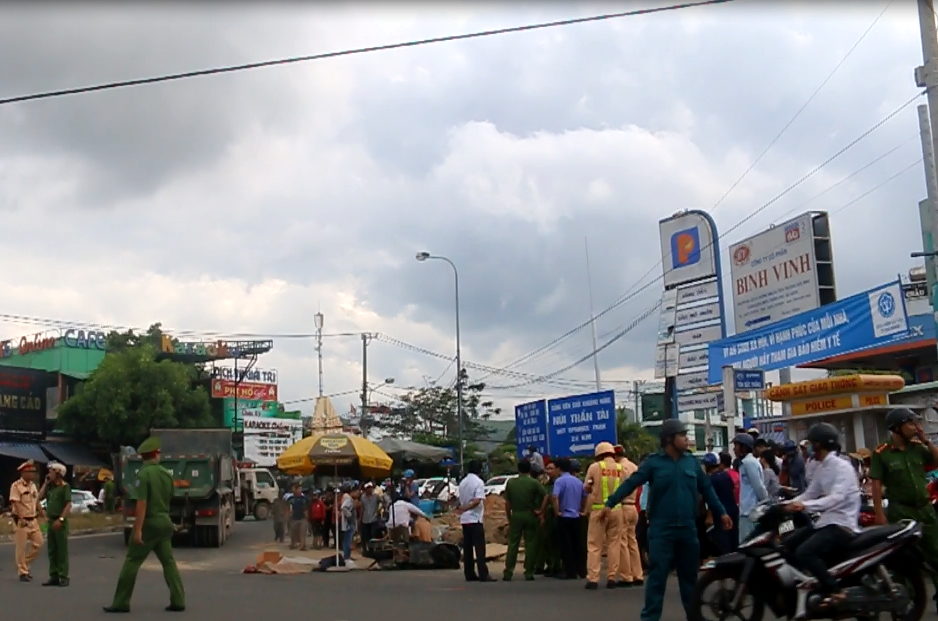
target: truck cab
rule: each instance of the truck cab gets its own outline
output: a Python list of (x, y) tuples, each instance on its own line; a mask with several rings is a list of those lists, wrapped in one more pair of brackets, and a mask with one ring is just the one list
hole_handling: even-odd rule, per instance
[(237, 467), (238, 477), (238, 482), (235, 493), (235, 518), (239, 521), (252, 514), (256, 520), (261, 521), (268, 519), (271, 513), (273, 504), (280, 496), (280, 490), (273, 476), (268, 469), (256, 466), (249, 463), (242, 463)]

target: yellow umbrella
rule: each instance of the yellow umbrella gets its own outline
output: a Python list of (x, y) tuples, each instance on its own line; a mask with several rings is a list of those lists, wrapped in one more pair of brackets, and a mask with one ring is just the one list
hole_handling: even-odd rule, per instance
[(286, 449), (277, 460), (277, 468), (286, 473), (304, 476), (311, 474), (317, 467), (327, 467), (338, 476), (344, 476), (368, 478), (384, 478), (390, 473), (393, 461), (385, 452), (376, 445), (363, 437), (343, 434), (319, 434), (304, 438)]

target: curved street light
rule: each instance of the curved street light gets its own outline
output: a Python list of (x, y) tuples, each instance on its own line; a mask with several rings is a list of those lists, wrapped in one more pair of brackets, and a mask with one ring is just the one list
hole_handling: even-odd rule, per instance
[(454, 263), (446, 257), (433, 255), (427, 252), (418, 252), (415, 257), (418, 262), (424, 262), (428, 260), (441, 260), (449, 264), (453, 268), (455, 283), (455, 314), (456, 336), (456, 354), (457, 376), (456, 382), (457, 394), (457, 423), (459, 450), (459, 458), (460, 474), (464, 473), (463, 426), (463, 413), (461, 352), (459, 308), (459, 286), (458, 271)]

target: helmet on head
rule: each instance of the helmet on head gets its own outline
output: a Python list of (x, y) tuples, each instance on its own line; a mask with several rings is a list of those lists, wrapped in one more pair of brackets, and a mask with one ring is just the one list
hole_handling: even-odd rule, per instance
[(807, 440), (813, 444), (818, 444), (827, 451), (839, 446), (839, 433), (835, 427), (828, 423), (820, 423), (811, 427), (808, 432)]
[(599, 442), (595, 447), (594, 451), (594, 455), (597, 457), (608, 454), (613, 456), (615, 453), (615, 449), (611, 443), (607, 442)]
[(659, 431), (659, 438), (662, 445), (665, 443), (666, 439), (672, 436), (680, 434), (686, 434), (688, 430), (686, 424), (678, 419), (667, 419), (662, 424)]
[(713, 453), (708, 453), (703, 456), (702, 461), (705, 466), (715, 466), (719, 464), (719, 459), (717, 455)]
[(748, 433), (741, 433), (734, 436), (733, 441), (734, 444), (739, 444), (751, 450), (754, 446), (755, 443), (753, 437)]
[(403, 472), (404, 479), (405, 478), (413, 478), (414, 476), (414, 472), (412, 469), (408, 469)]
[(790, 440), (786, 440), (782, 446), (783, 452), (790, 453), (795, 451), (797, 447), (794, 441)]
[(886, 427), (891, 430), (893, 430), (898, 427), (907, 422), (914, 421), (918, 418), (914, 412), (906, 408), (896, 408), (887, 413), (885, 420)]

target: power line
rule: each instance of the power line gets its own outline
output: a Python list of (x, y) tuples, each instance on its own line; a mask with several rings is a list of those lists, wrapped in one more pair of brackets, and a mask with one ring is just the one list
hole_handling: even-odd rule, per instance
[(914, 162), (913, 162), (902, 169), (860, 195), (856, 197), (849, 202), (843, 205), (831, 213), (831, 215), (838, 213), (851, 206), (875, 192), (911, 170), (923, 162), (923, 158), (920, 158)]
[(0, 99), (0, 105), (10, 104), (127, 87), (145, 85), (227, 73), (355, 55), (448, 42), (473, 39), (506, 34), (522, 32), (630, 17), (726, 3), (735, 0), (703, 0), (695, 2), (688, 2), (661, 7), (642, 9), (504, 28), (437, 37), (316, 54), (283, 58), (278, 59), (169, 74), (136, 79), (109, 82), (81, 87), (42, 92)]

